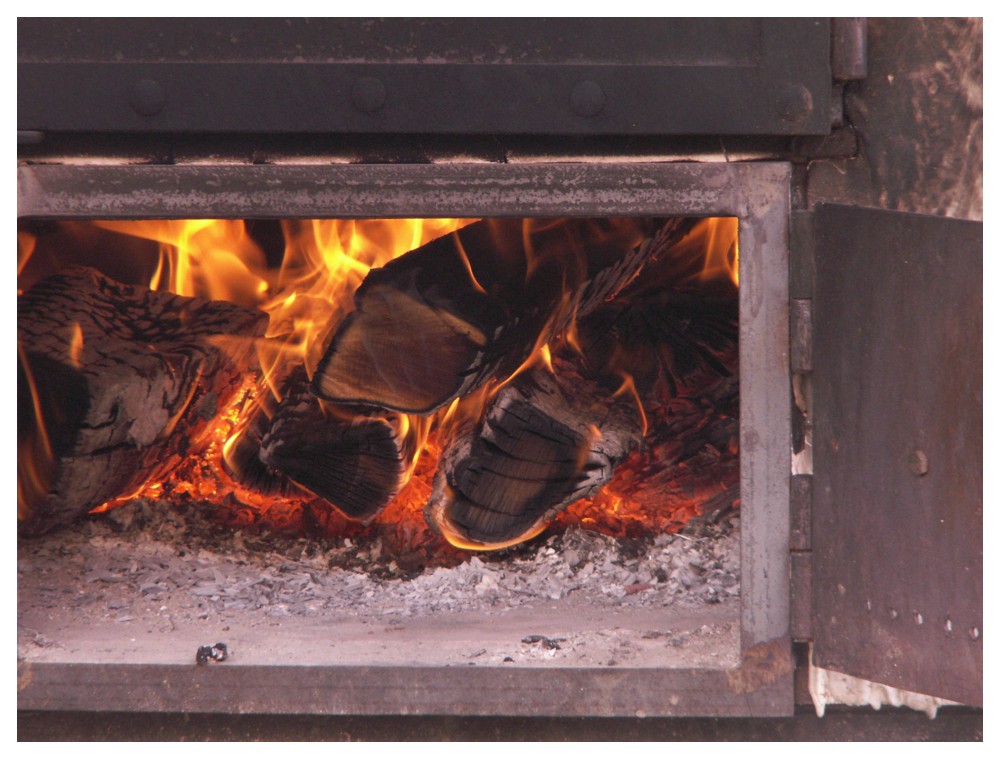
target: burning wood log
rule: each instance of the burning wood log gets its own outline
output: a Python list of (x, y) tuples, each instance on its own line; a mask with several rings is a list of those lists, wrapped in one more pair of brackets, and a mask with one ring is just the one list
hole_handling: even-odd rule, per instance
[[(671, 291), (658, 291), (605, 304), (578, 325), (578, 341), (584, 348), (587, 364), (597, 376), (607, 377), (627, 375), (633, 378), (637, 391), (641, 397), (663, 396), (672, 398), (695, 395), (722, 377), (727, 377), (738, 373), (738, 300), (734, 297), (707, 296)], [(657, 390), (661, 382), (666, 388)]]
[(411, 424), (405, 416), (389, 412), (365, 413), (361, 410), (325, 402), (312, 395), (304, 372), (297, 372), (287, 384), (287, 391), (279, 404), (270, 393), (265, 394), (264, 404), (256, 409), (227, 444), (224, 456), (227, 471), (239, 482), (260, 492), (286, 494), (296, 486), (324, 499), (349, 518), (363, 523), (374, 519), (397, 494), (406, 482), (415, 453), (417, 436), (409, 434)]
[[(556, 377), (540, 368), (516, 378), (493, 397), (478, 428), (470, 425), (456, 433), (445, 450), (425, 514), (429, 524), (459, 547), (498, 548), (527, 540), (542, 530), (556, 514), (577, 500), (592, 496), (611, 479), (616, 466), (641, 444), (647, 423), (641, 402), (710, 393), (727, 394), (735, 384), (737, 361), (737, 313), (734, 299), (704, 299), (677, 293), (657, 293), (629, 302), (605, 304), (580, 323), (579, 334), (584, 358), (559, 362)], [(659, 423), (655, 432), (678, 440), (654, 440), (660, 465), (676, 477), (681, 466), (705, 447), (723, 444), (717, 437), (721, 429), (728, 443), (732, 426), (699, 424), (684, 420), (684, 424)]]
[(642, 421), (632, 398), (615, 397), (596, 383), (582, 378), (566, 366), (555, 377), (542, 367), (520, 376), (497, 392), (478, 429), (467, 428), (456, 435), (443, 454), (425, 515), (429, 524), (460, 548), (498, 548), (526, 540), (539, 532), (562, 509), (578, 499), (591, 496), (610, 479), (616, 465), (642, 441)]
[(416, 414), (428, 414), (494, 379), (502, 380), (514, 373), (535, 349), (580, 316), (584, 316), (628, 284), (647, 260), (674, 244), (692, 227), (692, 219), (646, 220), (629, 218), (593, 220), (543, 220), (497, 219), (478, 222), (428, 244), (370, 272), (354, 297), (356, 309), (339, 329), (317, 369), (312, 388), (318, 396), (335, 402), (368, 405)]
[(20, 530), (35, 534), (68, 521), (114, 499), (130, 496), (146, 483), (163, 476), (198, 444), (219, 409), (229, 403), (241, 386), (254, 355), (253, 341), (264, 333), (266, 314), (228, 303), (179, 296), (114, 282), (92, 269), (76, 266), (39, 283), (18, 300), (18, 490)]

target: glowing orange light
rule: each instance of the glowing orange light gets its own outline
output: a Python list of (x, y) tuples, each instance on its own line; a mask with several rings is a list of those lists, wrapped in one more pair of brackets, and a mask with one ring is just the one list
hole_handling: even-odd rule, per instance
[(74, 368), (81, 369), (82, 367), (81, 358), (84, 342), (81, 325), (75, 321), (71, 327), (69, 346), (69, 359)]
[(642, 403), (634, 383), (632, 376), (622, 371), (623, 383), (613, 395), (613, 397), (618, 397), (626, 393), (631, 394), (634, 400), (641, 419), (642, 427), (642, 434), (645, 435), (648, 431), (648, 420)]

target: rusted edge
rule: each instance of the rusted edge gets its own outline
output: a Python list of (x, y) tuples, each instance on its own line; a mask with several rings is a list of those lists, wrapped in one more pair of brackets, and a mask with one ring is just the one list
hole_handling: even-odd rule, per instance
[(743, 652), (743, 663), (741, 667), (727, 673), (728, 685), (733, 692), (743, 694), (752, 693), (791, 674), (794, 666), (791, 653), (791, 640), (787, 637), (781, 637), (750, 647)]

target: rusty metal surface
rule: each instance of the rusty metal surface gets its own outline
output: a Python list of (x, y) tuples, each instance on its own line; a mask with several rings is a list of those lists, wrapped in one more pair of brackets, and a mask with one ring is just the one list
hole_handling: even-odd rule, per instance
[(812, 475), (793, 475), (791, 482), (791, 527), (790, 548), (794, 551), (811, 551), (812, 495)]
[(886, 708), (876, 711), (870, 709), (830, 710), (820, 719), (809, 705), (790, 717), (765, 719), (657, 718), (428, 717), (337, 717), (306, 715), (145, 714), (138, 720), (133, 713), (19, 712), (17, 726), (19, 741), (115, 741), (120, 740), (209, 741), (589, 741), (982, 741), (982, 711), (945, 709), (933, 720), (910, 710)]
[(813, 638), (811, 613), (812, 575), (812, 551), (792, 551), (791, 556), (791, 637), (797, 641), (807, 641)]
[(830, 21), (825, 19), (163, 19), (20, 19), (18, 25), (18, 129), (47, 132), (325, 134), (649, 134), (822, 135), (830, 133)]
[[(788, 164), (630, 164), (626, 163), (520, 164), (455, 163), (423, 165), (27, 165), (18, 167), (18, 216), (55, 219), (202, 218), (304, 218), (413, 217), (443, 215), (486, 216), (560, 215), (577, 216), (672, 214), (679, 215), (735, 215), (748, 218), (751, 230), (765, 225), (764, 213), (773, 207), (787, 219)], [(775, 230), (769, 238), (777, 246), (786, 246), (787, 231)]]
[(809, 203), (831, 202), (971, 219), (982, 219), (983, 177), (983, 19), (977, 18), (868, 18), (868, 74), (864, 81), (847, 83), (844, 106), (845, 119), (858, 132), (860, 151), (856, 157), (833, 161), (817, 161), (809, 164)]
[(411, 666), (356, 667), (249, 666), (235, 663), (210, 666), (46, 663), (21, 664), (18, 674), (18, 709), (35, 710), (306, 714), (557, 716), (784, 716), (793, 713), (790, 643), (786, 638), (754, 648), (745, 664), (734, 670), (622, 668), (423, 667)]
[(816, 290), (814, 302), (814, 348), (813, 627), (816, 665), (902, 688), (972, 704), (982, 703), (982, 463), (982, 226), (978, 223), (838, 206), (816, 208)]

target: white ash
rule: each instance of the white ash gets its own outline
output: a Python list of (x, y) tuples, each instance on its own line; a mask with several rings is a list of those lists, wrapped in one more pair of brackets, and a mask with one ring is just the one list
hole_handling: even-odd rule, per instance
[(346, 539), (326, 543), (315, 538), (243, 533), (213, 526), (195, 507), (140, 503), (42, 538), (19, 541), (19, 605), (69, 608), (122, 623), (155, 609), (166, 624), (234, 611), (248, 611), (275, 618), (297, 615), (308, 617), (380, 616), (394, 618), (418, 618), (450, 611), (496, 611), (573, 596), (599, 608), (648, 608), (716, 603), (739, 595), (739, 517), (733, 514), (721, 525), (701, 523), (673, 536), (664, 534), (648, 540), (618, 539), (574, 528), (530, 544), (494, 554), (474, 554), (457, 566), (429, 568), (418, 574), (401, 572), (378, 540), (359, 544)]

